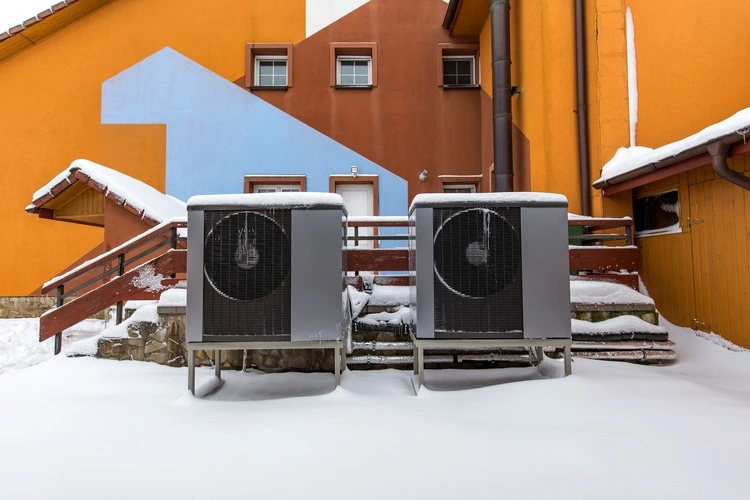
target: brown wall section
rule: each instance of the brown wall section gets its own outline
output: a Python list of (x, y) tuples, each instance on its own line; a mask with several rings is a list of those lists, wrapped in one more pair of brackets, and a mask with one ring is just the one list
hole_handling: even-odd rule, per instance
[[(438, 174), (480, 174), (488, 168), (482, 168), (480, 114), (480, 89), (444, 90), (436, 84), (436, 51), (439, 43), (478, 44), (478, 37), (450, 37), (441, 25), (445, 12), (445, 3), (441, 0), (418, 1), (373, 0), (294, 47), (294, 87), (285, 91), (252, 91), (258, 96), (314, 128), (405, 179), (409, 185), (409, 198), (421, 192), (437, 192), (441, 190)], [(342, 42), (376, 42), (378, 85), (368, 89), (336, 89), (330, 85), (331, 44)], [(420, 182), (417, 177), (423, 169), (429, 172), (426, 182)]]

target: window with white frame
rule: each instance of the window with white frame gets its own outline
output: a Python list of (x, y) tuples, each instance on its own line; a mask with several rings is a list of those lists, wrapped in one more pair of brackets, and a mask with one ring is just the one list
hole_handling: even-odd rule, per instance
[(457, 184), (443, 183), (443, 193), (476, 193), (476, 184)]
[(372, 86), (372, 56), (364, 56), (341, 55), (336, 57), (336, 84), (343, 86)]
[(275, 55), (256, 55), (254, 73), (255, 78), (254, 85), (264, 87), (286, 87), (288, 82), (288, 60), (287, 56)]
[(276, 193), (280, 192), (284, 193), (289, 192), (300, 192), (300, 185), (264, 185), (260, 184), (254, 186), (254, 193)]
[(646, 236), (681, 232), (680, 219), (680, 207), (678, 193), (677, 189), (652, 195), (633, 199), (634, 224), (637, 236)]
[(443, 68), (443, 86), (449, 87), (472, 86), (476, 86), (475, 63), (475, 57), (470, 55), (444, 55), (442, 60)]

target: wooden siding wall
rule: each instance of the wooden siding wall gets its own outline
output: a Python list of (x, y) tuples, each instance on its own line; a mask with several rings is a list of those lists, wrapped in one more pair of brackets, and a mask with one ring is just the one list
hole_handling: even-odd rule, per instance
[[(679, 234), (638, 238), (637, 243), (641, 250), (641, 270), (645, 284), (661, 312), (669, 319), (678, 324), (716, 333), (743, 347), (750, 347), (750, 316), (746, 309), (750, 301), (750, 193), (716, 176), (709, 165), (672, 178), (639, 188), (634, 194), (640, 196), (677, 188), (681, 207), (681, 224), (683, 232)], [(746, 154), (730, 159), (730, 166), (735, 170), (750, 173), (750, 155)], [(695, 222), (688, 226), (688, 218)]]
[(688, 199), (688, 186), (686, 174), (654, 183), (638, 189), (634, 192), (634, 198), (677, 189), (681, 209), (680, 220), (682, 233), (636, 238), (636, 243), (640, 248), (640, 273), (649, 293), (654, 299), (660, 312), (673, 323), (685, 326), (692, 326), (695, 317), (693, 277), (690, 236), (687, 220), (689, 215), (684, 201)]

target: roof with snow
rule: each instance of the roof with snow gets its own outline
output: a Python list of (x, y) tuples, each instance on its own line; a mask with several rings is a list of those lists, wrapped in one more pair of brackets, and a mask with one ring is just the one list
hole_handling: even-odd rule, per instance
[[(629, 181), (627, 188), (633, 188), (657, 180), (646, 176), (652, 172), (670, 167), (681, 165), (680, 171), (672, 171), (671, 175), (710, 164), (712, 159), (705, 148), (710, 144), (718, 141), (735, 146), (730, 151), (730, 156), (750, 151), (750, 146), (745, 139), (750, 135), (750, 108), (746, 108), (726, 119), (710, 126), (697, 133), (680, 140), (655, 149), (637, 146), (619, 149), (613, 158), (603, 166), (600, 178), (593, 183), (593, 188), (602, 189)], [(668, 174), (665, 170), (661, 178)]]
[(162, 193), (144, 182), (112, 169), (87, 160), (79, 159), (33, 194), (32, 203), (25, 208), (27, 212), (40, 215), (40, 217), (100, 226), (104, 225), (103, 203), (101, 209), (90, 209), (100, 200), (107, 199), (119, 205), (140, 218), (156, 224), (173, 218), (186, 217), (186, 204), (180, 200)]

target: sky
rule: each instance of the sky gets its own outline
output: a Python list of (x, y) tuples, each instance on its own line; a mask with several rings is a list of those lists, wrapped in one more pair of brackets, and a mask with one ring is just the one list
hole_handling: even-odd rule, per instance
[(58, 2), (54, 0), (0, 0), (0, 32), (5, 31), (17, 25), (41, 12)]

